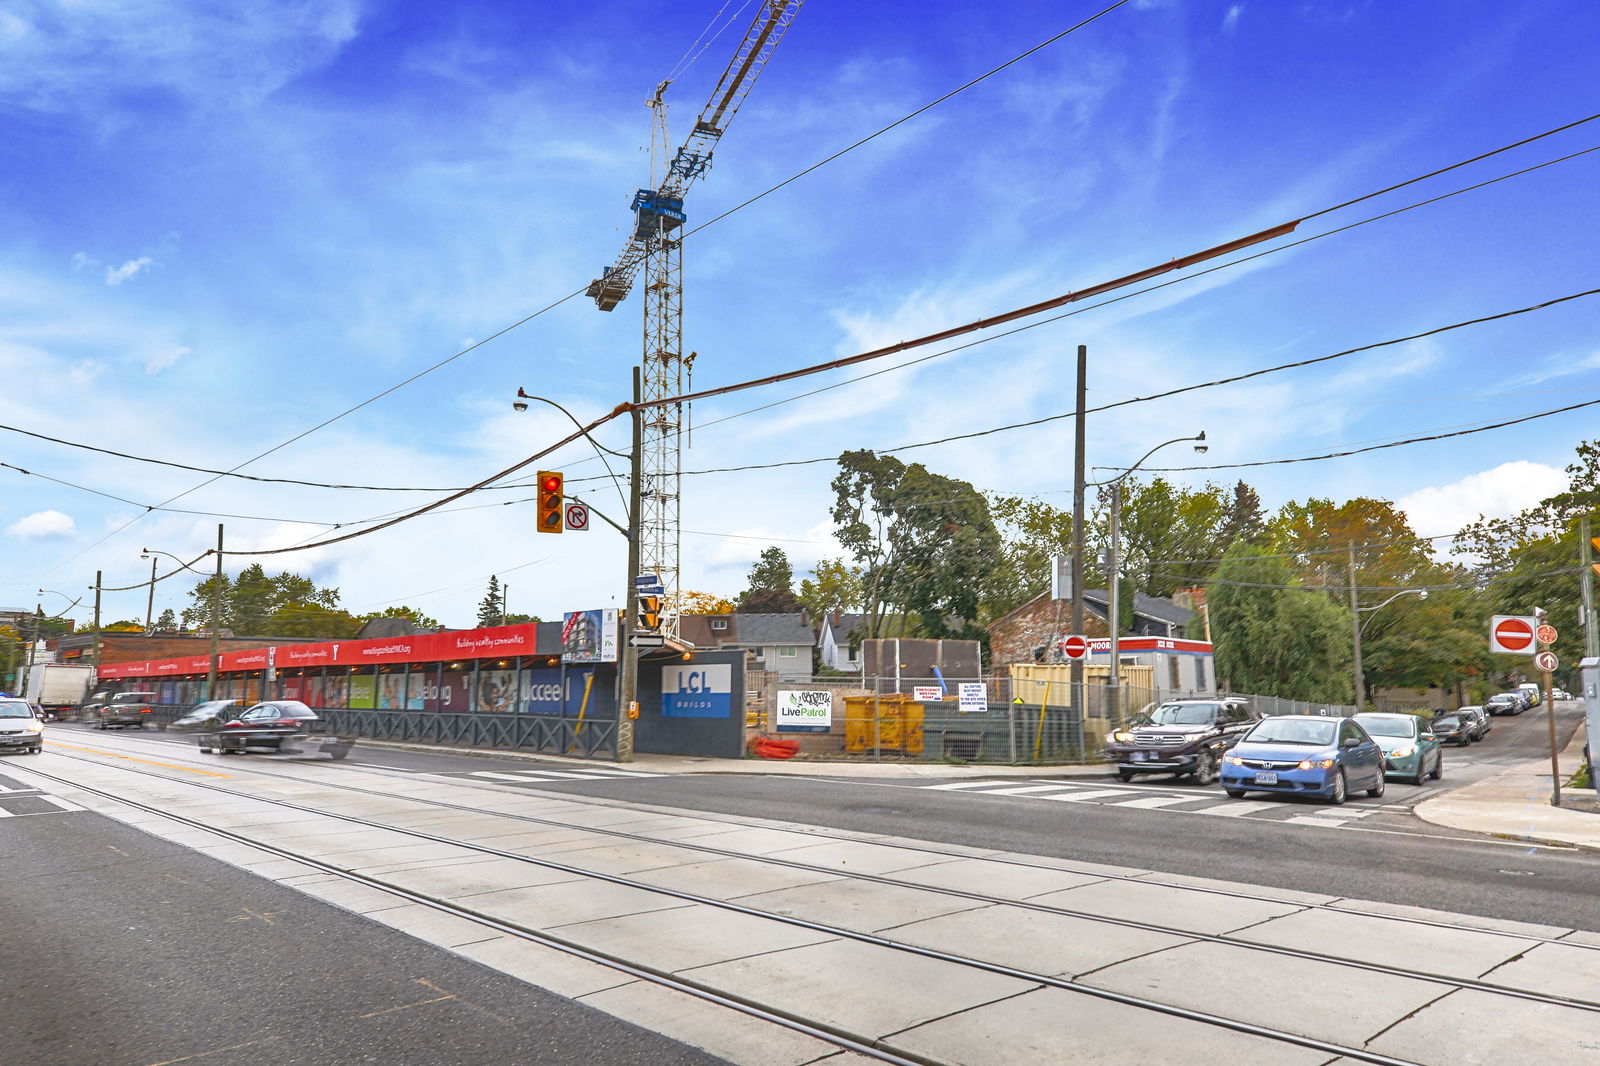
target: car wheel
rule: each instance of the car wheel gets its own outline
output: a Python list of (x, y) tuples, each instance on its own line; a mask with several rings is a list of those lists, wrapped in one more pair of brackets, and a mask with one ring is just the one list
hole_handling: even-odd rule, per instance
[(1345, 771), (1341, 768), (1337, 773), (1333, 786), (1333, 790), (1328, 799), (1330, 805), (1341, 805), (1345, 803), (1348, 797), (1348, 789)]
[(1375, 786), (1367, 790), (1367, 795), (1372, 798), (1376, 799), (1384, 797), (1386, 789), (1386, 780), (1384, 774), (1380, 771), (1376, 780)]
[(1436, 754), (1436, 759), (1434, 768), (1429, 776), (1434, 780), (1440, 780), (1442, 777), (1442, 750)]
[(1117, 773), (1118, 778), (1124, 783), (1132, 781), (1135, 775), (1130, 771), (1122, 770), (1118, 770)]
[(1215, 782), (1217, 778), (1217, 764), (1215, 755), (1208, 751), (1202, 751), (1197, 757), (1195, 767), (1189, 776), (1195, 785), (1206, 786)]
[(35, 745), (28, 751), (34, 754), (38, 754), (42, 752), (42, 745)]
[(1411, 777), (1411, 783), (1419, 786), (1423, 784), (1427, 777), (1427, 773), (1425, 761), (1419, 755), (1418, 767), (1415, 775)]
[(1228, 788), (1223, 789), (1228, 797), (1233, 798), (1242, 798), (1246, 795), (1244, 790)]
[(209, 747), (199, 747), (199, 752), (203, 754), (211, 754), (213, 750)]

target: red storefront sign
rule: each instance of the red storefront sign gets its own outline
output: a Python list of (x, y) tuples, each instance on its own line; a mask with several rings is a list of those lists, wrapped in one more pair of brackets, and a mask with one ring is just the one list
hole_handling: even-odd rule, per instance
[[(408, 636), (277, 646), (272, 656), (277, 670), (329, 666), (358, 666), (366, 664), (407, 663), (536, 655), (537, 622), (518, 625)], [(107, 678), (203, 674), (209, 671), (210, 657), (201, 655), (139, 663), (106, 664), (100, 668), (100, 677)], [(224, 652), (219, 656), (218, 669), (225, 672), (263, 671), (270, 665), (268, 648)]]

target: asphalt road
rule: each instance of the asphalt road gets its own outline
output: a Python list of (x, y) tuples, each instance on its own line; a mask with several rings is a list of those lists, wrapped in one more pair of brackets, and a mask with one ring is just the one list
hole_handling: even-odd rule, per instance
[[(319, 1066), (332, 1063), (432, 1066), (503, 1063), (705, 1066), (723, 1061), (521, 982), (277, 884), (90, 812), (38, 811), (18, 797), (7, 800), (19, 813), (0, 819), (0, 972), (5, 1005), (0, 1022), (0, 1062), (12, 1066), (145, 1066), (190, 1062), (207, 1066)], [(0, 787), (17, 788), (4, 759), (0, 759)]]

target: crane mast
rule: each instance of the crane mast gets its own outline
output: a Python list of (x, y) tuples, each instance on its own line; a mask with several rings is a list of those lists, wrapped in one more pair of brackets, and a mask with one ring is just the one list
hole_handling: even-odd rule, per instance
[[(637, 276), (644, 278), (641, 399), (647, 403), (683, 393), (685, 365), (682, 346), (682, 243), (680, 229), (687, 220), (682, 206), (688, 189), (709, 169), (715, 148), (801, 6), (804, 0), (764, 0), (685, 141), (669, 156), (666, 91), (671, 82), (661, 81), (647, 102), (652, 110), (651, 188), (637, 190), (630, 206), (634, 223), (619, 257), (585, 290), (601, 311), (610, 311), (628, 295)], [(642, 426), (638, 526), (641, 572), (659, 574), (670, 597), (679, 592), (679, 539), (682, 414), (678, 405), (646, 408)], [(663, 618), (663, 630), (677, 636), (677, 612)]]

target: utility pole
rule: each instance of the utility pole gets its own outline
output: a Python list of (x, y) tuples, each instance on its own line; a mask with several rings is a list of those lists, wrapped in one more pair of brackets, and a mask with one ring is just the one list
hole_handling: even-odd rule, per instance
[(637, 406), (641, 399), (641, 370), (636, 367), (633, 371), (633, 407), (631, 411), (630, 498), (626, 519), (628, 526), (627, 571), (623, 604), (619, 622), (620, 658), (617, 734), (617, 762), (632, 762), (634, 753), (634, 716), (637, 712), (638, 650), (632, 644), (636, 613), (634, 581), (640, 566), (642, 437), (642, 410)]
[(211, 601), (210, 622), (211, 645), (205, 699), (210, 700), (215, 698), (218, 663), (220, 653), (218, 628), (220, 615), (220, 592), (223, 573), (223, 524), (219, 523), (216, 553), (217, 557)]
[(506, 583), (501, 585), (501, 602), (500, 625), (504, 627), (507, 623), (507, 602), (509, 590), (509, 585)]
[(1579, 521), (1579, 535), (1582, 564), (1581, 573), (1582, 619), (1585, 635), (1585, 657), (1590, 658), (1600, 657), (1600, 623), (1597, 623), (1594, 584), (1594, 577), (1590, 517), (1584, 514)]
[(94, 590), (95, 598), (92, 639), (92, 658), (96, 673), (96, 683), (98, 683), (98, 673), (101, 657), (101, 599), (102, 571), (97, 571)]
[[(1073, 547), (1070, 566), (1071, 594), (1070, 628), (1072, 634), (1086, 636), (1083, 593), (1084, 581), (1085, 517), (1086, 381), (1087, 345), (1079, 345), (1077, 349), (1074, 484), (1073, 509)], [(1082, 659), (1074, 659), (1070, 667), (1071, 699), (1076, 708), (1081, 738), (1086, 727), (1087, 710), (1084, 699), (1084, 667)]]
[(1108, 721), (1115, 725), (1120, 725), (1120, 669), (1119, 646), (1120, 612), (1120, 518), (1122, 479), (1113, 481), (1109, 525), (1108, 608), (1107, 612), (1109, 640), (1110, 672), (1108, 678)]
[(1356, 587), (1355, 550), (1352, 545), (1349, 549), (1349, 595), (1352, 626), (1353, 668), (1354, 679), (1355, 713), (1363, 712), (1365, 703), (1365, 691), (1361, 649), (1361, 626)]

